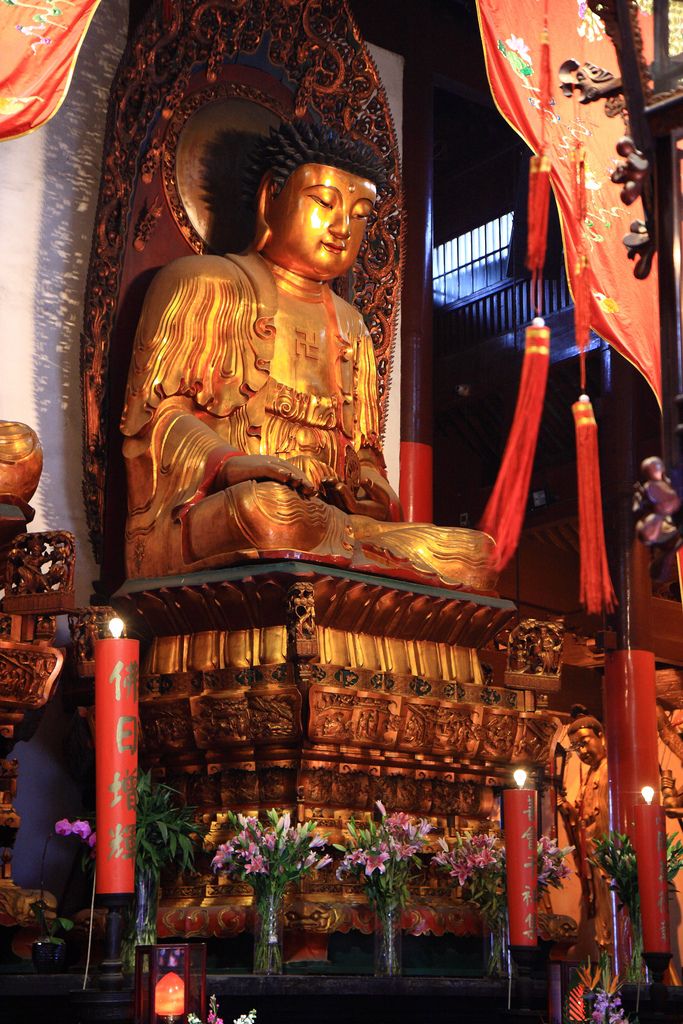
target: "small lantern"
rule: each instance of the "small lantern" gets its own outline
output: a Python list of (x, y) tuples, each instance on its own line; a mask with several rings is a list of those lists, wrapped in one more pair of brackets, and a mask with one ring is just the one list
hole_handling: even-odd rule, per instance
[(203, 1020), (206, 1014), (206, 944), (162, 944), (150, 946), (138, 946), (136, 950), (135, 981), (135, 1024), (185, 1024), (188, 1013), (194, 1013)]

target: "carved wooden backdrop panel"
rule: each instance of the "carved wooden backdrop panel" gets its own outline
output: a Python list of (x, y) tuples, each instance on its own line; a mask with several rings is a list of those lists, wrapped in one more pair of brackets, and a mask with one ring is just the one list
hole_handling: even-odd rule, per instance
[[(368, 140), (384, 159), (388, 174), (354, 274), (353, 299), (365, 315), (377, 352), (380, 403), (384, 414), (390, 374), (394, 312), (400, 281), (402, 241), (399, 162), (396, 136), (388, 104), (375, 66), (343, 0), (178, 0), (154, 6), (124, 55), (112, 92), (104, 153), (102, 178), (86, 296), (81, 355), (84, 415), (84, 494), (89, 530), (97, 559), (103, 563), (103, 580), (113, 582), (120, 573), (120, 545), (125, 514), (125, 484), (118, 427), (135, 324), (152, 274), (171, 259), (192, 252), (212, 251), (205, 234), (207, 207), (197, 186), (192, 133), (204, 131), (206, 145), (226, 147), (226, 136), (219, 122), (241, 101), (266, 114), (264, 121), (310, 115), (348, 135)], [(196, 115), (210, 106), (212, 111), (202, 122)]]

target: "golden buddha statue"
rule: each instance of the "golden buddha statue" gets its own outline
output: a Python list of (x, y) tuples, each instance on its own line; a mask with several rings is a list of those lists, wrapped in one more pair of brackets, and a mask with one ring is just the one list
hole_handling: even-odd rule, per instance
[(402, 522), (399, 499), (387, 480), (380, 435), (376, 364), (371, 337), (358, 310), (334, 294), (328, 283), (353, 268), (382, 178), (381, 162), (366, 144), (342, 140), (327, 128), (300, 123), (281, 126), (257, 147), (250, 170), (256, 213), (256, 237), (246, 254), (179, 258), (158, 273), (147, 294), (134, 343), (122, 426), (128, 481), (126, 553), (128, 577), (156, 577), (260, 559), (297, 558), (429, 582), (487, 590), (496, 582), (490, 564), (493, 540), (476, 531)]

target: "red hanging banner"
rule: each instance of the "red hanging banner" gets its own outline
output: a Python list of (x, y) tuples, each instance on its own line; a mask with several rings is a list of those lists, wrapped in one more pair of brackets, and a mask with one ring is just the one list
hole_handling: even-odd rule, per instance
[(506, 789), (503, 795), (503, 805), (506, 865), (506, 883), (510, 946), (535, 946), (537, 942), (537, 796), (534, 790)]
[(138, 765), (138, 706), (139, 644), (137, 640), (113, 637), (95, 641), (96, 825), (97, 836), (96, 855), (96, 891), (99, 896), (130, 894), (134, 890), (137, 771)]
[[(494, 3), (478, 1), (478, 12), (489, 81), (495, 102), (503, 116), (536, 153), (542, 149), (542, 113), (546, 126), (546, 149), (551, 165), (551, 180), (561, 218), (568, 276), (574, 293), (581, 250), (589, 257), (590, 326), (643, 373), (659, 400), (661, 395), (656, 264), (646, 280), (635, 280), (622, 240), (634, 219), (644, 219), (640, 199), (628, 208), (619, 201), (620, 188), (609, 179), (619, 160), (615, 144), (627, 131), (612, 96), (585, 103), (588, 96), (605, 92), (604, 81), (619, 74), (615, 50), (601, 21), (582, 0), (552, 0), (548, 29), (552, 62), (553, 85), (559, 84), (559, 66), (566, 64), (562, 91), (553, 87), (554, 100), (544, 108), (541, 93), (541, 73), (544, 5), (536, 0), (498, 0)], [(578, 141), (585, 149), (586, 216), (581, 224), (575, 211), (574, 150)], [(651, 17), (640, 10), (645, 41), (652, 38)]]
[(659, 805), (642, 803), (635, 806), (635, 846), (643, 937), (643, 950), (649, 953), (667, 953), (671, 952), (666, 853), (666, 833), (664, 811)]
[(0, 6), (0, 51), (2, 58), (0, 69), (0, 139), (9, 139), (23, 135), (42, 125), (57, 112), (67, 93), (80, 47), (100, 0), (62, 0), (58, 3), (35, 0), (5, 0)]

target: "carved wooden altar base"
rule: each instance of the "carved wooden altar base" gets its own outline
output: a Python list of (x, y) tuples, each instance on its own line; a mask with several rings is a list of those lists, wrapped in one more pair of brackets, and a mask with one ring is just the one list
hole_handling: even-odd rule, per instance
[[(551, 713), (535, 711), (531, 692), (486, 686), (477, 650), (505, 626), (515, 609), (510, 602), (482, 595), (424, 586), (304, 563), (282, 562), (125, 584), (112, 601), (132, 632), (150, 640), (141, 675), (140, 711), (143, 758), (191, 804), (197, 805), (210, 828), (206, 844), (208, 853), (227, 838), (226, 810), (254, 813), (275, 807), (291, 810), (299, 820), (314, 818), (335, 843), (342, 839), (348, 817), (370, 815), (378, 798), (389, 808), (429, 817), (439, 835), (488, 820), (496, 805), (495, 790), (507, 780), (513, 763), (533, 773), (543, 769), (551, 757), (560, 722)], [(165, 890), (178, 912), (166, 906), (163, 929), (195, 934), (230, 934), (245, 927), (249, 894), (210, 876), (208, 855), (201, 883)], [(338, 882), (332, 873), (308, 884), (291, 906), (299, 929), (323, 932), (365, 927), (359, 892)], [(431, 882), (424, 886), (422, 927), (439, 932), (461, 928), (462, 913)]]
[[(42, 709), (54, 697), (64, 658), (62, 650), (54, 646), (57, 629), (57, 616), (73, 607), (75, 548), (74, 537), (63, 530), (29, 534), (17, 532), (17, 524), (33, 519), (33, 510), (19, 498), (0, 494), (0, 568), (4, 574), (0, 589), (3, 595), (0, 609), (0, 851), (0, 926), (32, 924), (36, 921), (29, 907), (41, 896), (50, 910), (57, 905), (51, 893), (20, 889), (12, 880), (12, 852), (21, 820), (14, 806), (17, 786), (18, 762), (8, 756), (17, 741), (30, 739), (38, 724)], [(8, 508), (17, 510), (15, 516), (9, 515)], [(5, 499), (11, 500), (10, 506), (2, 505)]]

